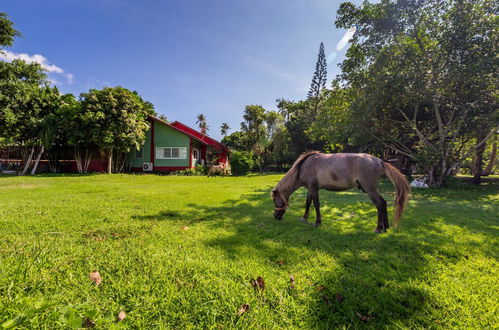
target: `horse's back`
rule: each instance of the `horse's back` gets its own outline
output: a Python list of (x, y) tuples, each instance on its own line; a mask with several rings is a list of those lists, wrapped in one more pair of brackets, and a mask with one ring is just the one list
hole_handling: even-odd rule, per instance
[(304, 183), (311, 184), (317, 184), (319, 188), (331, 190), (346, 190), (358, 185), (360, 181), (364, 181), (368, 178), (378, 180), (381, 172), (381, 165), (382, 161), (378, 158), (364, 153), (338, 153), (334, 154), (315, 154), (309, 157), (302, 165), (302, 175), (300, 177)]

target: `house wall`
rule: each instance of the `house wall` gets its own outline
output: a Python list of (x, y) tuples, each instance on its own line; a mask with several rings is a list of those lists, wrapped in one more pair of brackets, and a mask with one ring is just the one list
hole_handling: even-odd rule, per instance
[(154, 121), (154, 126), (155, 148), (162, 147), (183, 147), (187, 148), (187, 157), (184, 159), (154, 159), (154, 167), (161, 166), (184, 167), (189, 167), (190, 155), (190, 137), (170, 127), (166, 126)]
[(137, 167), (142, 168), (143, 163), (146, 162), (150, 162), (150, 153), (151, 129), (149, 129), (146, 133), (146, 139), (144, 144), (142, 148), (143, 150), (143, 157), (139, 159), (135, 157), (136, 153), (134, 148), (131, 152), (131, 167)]
[[(175, 170), (189, 167), (190, 157), (190, 137), (170, 127), (164, 125), (154, 120), (151, 125), (154, 125), (154, 146), (153, 150), (154, 156), (154, 170), (164, 171)], [(137, 170), (141, 170), (144, 162), (148, 163), (151, 162), (151, 141), (152, 129), (149, 129), (146, 135), (146, 139), (143, 148), (143, 156), (141, 159), (134, 157), (136, 156), (135, 151), (131, 151), (131, 168)], [(187, 148), (187, 157), (184, 159), (157, 159), (155, 153), (156, 149), (161, 147), (183, 147)], [(167, 168), (171, 166), (171, 170)]]

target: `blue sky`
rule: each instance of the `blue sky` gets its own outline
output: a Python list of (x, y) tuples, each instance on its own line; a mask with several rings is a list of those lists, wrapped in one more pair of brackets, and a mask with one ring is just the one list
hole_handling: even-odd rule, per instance
[(210, 0), (43, 0), (3, 0), (0, 10), (8, 14), (18, 30), (23, 34), (8, 51), (14, 54), (43, 55), (37, 59), (52, 69), (50, 77), (62, 92), (78, 95), (88, 89), (119, 85), (137, 91), (147, 100), (153, 103), (157, 112), (164, 114), (172, 121), (177, 120), (194, 127), (196, 114), (205, 113), (210, 127), (209, 135), (220, 139), (219, 127), (222, 122), (229, 123), (232, 132), (239, 129), (244, 107), (249, 104), (261, 104), (268, 110), (274, 110), (277, 97), (297, 100), (305, 98), (312, 78), (320, 42), (324, 42), (329, 61), (328, 70), (329, 81), (339, 73), (337, 64), (343, 59), (347, 46), (337, 51), (337, 44), (347, 31), (336, 29), (334, 25), (335, 15), (341, 1), (311, 0), (258, 0), (250, 1)]

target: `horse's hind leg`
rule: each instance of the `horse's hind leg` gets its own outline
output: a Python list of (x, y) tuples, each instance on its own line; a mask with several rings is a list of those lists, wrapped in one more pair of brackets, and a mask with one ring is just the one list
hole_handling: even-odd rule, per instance
[(310, 207), (312, 203), (312, 199), (311, 195), (309, 191), (307, 191), (306, 203), (305, 212), (303, 216), (300, 220), (302, 222), (308, 222), (308, 219)]
[(370, 190), (366, 192), (375, 205), (377, 209), (378, 213), (378, 223), (375, 232), (378, 233), (386, 232), (389, 227), (387, 213), (387, 205), (386, 201), (382, 198), (377, 189), (373, 190)]
[(322, 221), (321, 217), (320, 208), (319, 196), (318, 189), (316, 188), (311, 188), (309, 191), (313, 202), (316, 213), (316, 221), (314, 224), (315, 228), (316, 227), (320, 226)]

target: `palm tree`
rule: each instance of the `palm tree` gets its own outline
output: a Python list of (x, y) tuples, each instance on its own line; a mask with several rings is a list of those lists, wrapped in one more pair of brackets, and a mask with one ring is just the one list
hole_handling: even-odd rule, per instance
[(197, 118), (196, 125), (197, 123), (200, 130), (203, 135), (206, 135), (208, 130), (209, 130), (209, 126), (207, 125), (206, 118), (204, 114), (200, 114), (195, 118)]
[(221, 127), (221, 131), (220, 131), (222, 136), (225, 137), (230, 129), (230, 126), (226, 123), (222, 123)]

